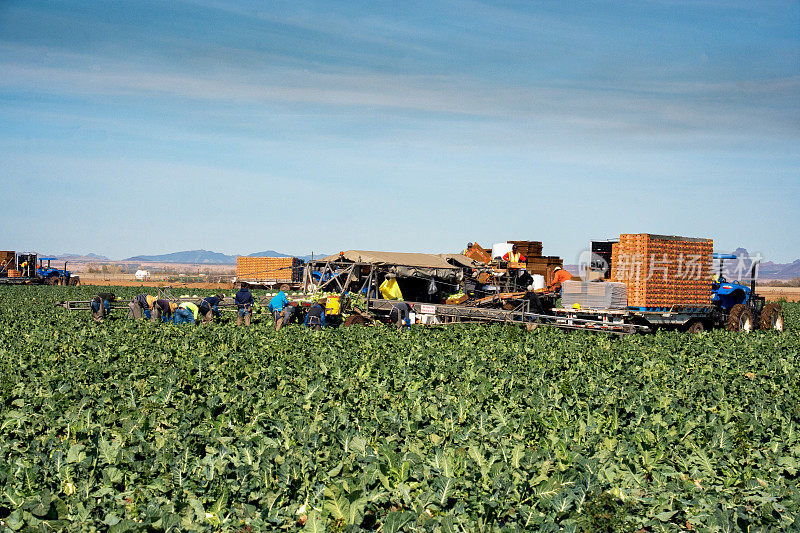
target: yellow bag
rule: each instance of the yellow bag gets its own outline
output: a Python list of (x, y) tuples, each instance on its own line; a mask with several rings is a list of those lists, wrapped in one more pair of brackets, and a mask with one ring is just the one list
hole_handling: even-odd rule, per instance
[(403, 300), (403, 296), (399, 286), (395, 278), (387, 278), (379, 287), (379, 289), (384, 298), (388, 300)]

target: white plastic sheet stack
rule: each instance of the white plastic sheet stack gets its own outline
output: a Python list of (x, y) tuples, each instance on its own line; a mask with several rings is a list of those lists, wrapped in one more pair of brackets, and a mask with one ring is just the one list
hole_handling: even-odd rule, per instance
[(611, 282), (599, 282), (565, 281), (562, 285), (562, 308), (573, 308), (577, 303), (581, 308), (600, 309), (624, 309), (627, 305), (627, 287), (625, 283)]

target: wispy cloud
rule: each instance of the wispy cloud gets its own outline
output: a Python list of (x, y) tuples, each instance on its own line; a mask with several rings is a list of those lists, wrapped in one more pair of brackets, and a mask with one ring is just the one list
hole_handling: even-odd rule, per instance
[[(202, 101), (218, 105), (234, 103), (257, 106), (307, 104), (355, 110), (419, 113), (432, 113), (469, 120), (535, 120), (588, 131), (609, 131), (630, 135), (653, 135), (696, 134), (739, 135), (756, 131), (760, 134), (800, 137), (800, 76), (739, 82), (677, 81), (662, 83), (644, 81), (578, 83), (568, 80), (521, 86), (451, 75), (433, 76), (374, 73), (354, 68), (330, 72), (317, 72), (283, 67), (256, 73), (226, 68), (213, 75), (194, 72), (166, 71), (149, 66), (78, 54), (65, 54), (55, 50), (33, 50), (6, 44), (0, 48), (0, 60), (4, 73), (0, 86), (9, 92), (40, 93), (65, 97), (155, 99), (183, 102)], [(17, 62), (13, 58), (33, 55), (59, 57), (52, 65)]]

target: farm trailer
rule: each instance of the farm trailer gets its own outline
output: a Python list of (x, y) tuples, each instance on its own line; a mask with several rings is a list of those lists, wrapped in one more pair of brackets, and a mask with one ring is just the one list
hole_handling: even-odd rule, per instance
[[(636, 324), (616, 321), (612, 322), (588, 318), (572, 319), (569, 323), (540, 309), (534, 310), (531, 304), (533, 297), (525, 292), (476, 294), (472, 299), (458, 303), (434, 303), (429, 297), (418, 301), (417, 296), (428, 296), (426, 288), (432, 281), (440, 286), (450, 287), (450, 292), (458, 292), (479, 270), (487, 268), (465, 257), (451, 254), (440, 255), (360, 251), (351, 250), (342, 254), (306, 263), (302, 284), (306, 289), (339, 293), (343, 313), (353, 313), (344, 320), (344, 325), (363, 325), (378, 321), (386, 321), (397, 300), (384, 299), (379, 289), (381, 282), (389, 276), (394, 276), (410, 304), (423, 323), (432, 324), (450, 324), (467, 322), (515, 324), (529, 328), (544, 326), (624, 334), (634, 333), (646, 329)], [(348, 304), (348, 294), (359, 294), (365, 298), (365, 310), (357, 310)], [(543, 300), (554, 303), (556, 294), (538, 293), (538, 297)]]
[[(619, 240), (605, 242), (601, 256), (595, 246), (598, 241), (592, 242), (592, 266), (595, 270), (595, 257), (603, 276), (624, 284), (627, 288), (628, 306), (623, 309), (595, 308), (568, 308), (554, 309), (554, 314), (567, 321), (588, 319), (639, 324), (649, 331), (660, 329), (676, 329), (693, 332), (716, 328), (747, 332), (755, 329), (784, 331), (784, 320), (781, 307), (776, 303), (766, 303), (765, 298), (757, 294), (755, 288), (758, 260), (750, 265), (749, 285), (725, 278), (724, 261), (740, 259), (732, 254), (712, 253), (713, 240), (707, 239), (646, 234), (622, 234)], [(712, 276), (713, 260), (718, 261), (717, 272)], [(695, 272), (695, 277), (687, 276), (686, 272)], [(664, 276), (651, 276), (655, 271)]]
[(53, 257), (40, 257), (36, 254), (32, 253), (17, 254), (13, 251), (0, 251), (0, 284), (17, 285), (45, 284), (50, 285), (79, 285), (79, 276), (74, 276), (67, 268), (67, 261), (63, 262), (65, 268), (61, 269), (51, 266), (51, 262), (57, 259)]

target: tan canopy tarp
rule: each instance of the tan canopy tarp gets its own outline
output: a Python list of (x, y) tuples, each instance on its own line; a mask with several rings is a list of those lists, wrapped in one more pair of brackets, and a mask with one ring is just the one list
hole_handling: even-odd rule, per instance
[(476, 261), (464, 255), (460, 254), (441, 254), (439, 255), (449, 263), (459, 267), (470, 268), (474, 268), (487, 267), (484, 263)]
[[(342, 257), (347, 261), (356, 262), (372, 263), (380, 265), (399, 265), (440, 269), (452, 269), (459, 268), (449, 264), (442, 255), (418, 253), (384, 252), (378, 251), (355, 250), (349, 250), (340, 255), (334, 255), (323, 258), (322, 261), (334, 261)], [(467, 258), (463, 258), (467, 261), (472, 261)]]

